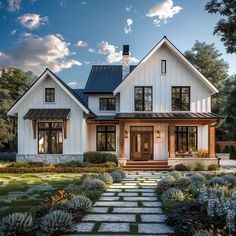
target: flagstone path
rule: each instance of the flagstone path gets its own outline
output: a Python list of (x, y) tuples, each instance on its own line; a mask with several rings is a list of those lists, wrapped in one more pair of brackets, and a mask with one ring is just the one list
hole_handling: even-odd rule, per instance
[(158, 181), (169, 173), (167, 172), (127, 172), (126, 178), (120, 183), (114, 183), (109, 188), (94, 205), (90, 213), (83, 218), (81, 223), (76, 226), (79, 235), (91, 235), (89, 236), (98, 235), (102, 236), (109, 235), (117, 236), (146, 235), (144, 236), (153, 235), (174, 235), (173, 229), (165, 224), (166, 217), (161, 208), (161, 202), (159, 202), (155, 193), (155, 189)]

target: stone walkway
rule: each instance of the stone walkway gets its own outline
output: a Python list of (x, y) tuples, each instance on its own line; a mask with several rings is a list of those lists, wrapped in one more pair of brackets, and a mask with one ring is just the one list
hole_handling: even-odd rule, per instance
[(82, 223), (77, 224), (77, 228), (79, 235), (114, 235), (112, 236), (119, 235), (147, 235), (173, 235), (174, 233), (172, 229), (165, 224), (166, 216), (162, 213), (161, 204), (157, 199), (157, 195), (155, 193), (155, 187), (160, 178), (167, 174), (166, 172), (127, 172), (127, 177), (120, 183), (113, 184), (101, 197), (94, 205), (90, 213), (83, 218)]

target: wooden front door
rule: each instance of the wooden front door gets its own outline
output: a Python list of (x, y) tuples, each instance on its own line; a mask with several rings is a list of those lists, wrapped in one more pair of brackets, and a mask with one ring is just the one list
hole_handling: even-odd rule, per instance
[(132, 126), (131, 128), (130, 135), (131, 133), (130, 142), (130, 154), (131, 160), (137, 160), (142, 161), (149, 160), (153, 159), (153, 127), (144, 127), (138, 126), (136, 127)]

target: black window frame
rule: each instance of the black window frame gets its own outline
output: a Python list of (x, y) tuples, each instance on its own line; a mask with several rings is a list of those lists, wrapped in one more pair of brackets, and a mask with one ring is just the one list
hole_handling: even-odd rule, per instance
[[(189, 86), (172, 86), (171, 89), (171, 99), (172, 111), (190, 111), (191, 95), (191, 87)], [(180, 89), (179, 96), (180, 97), (179, 100), (180, 100), (179, 107), (176, 109), (174, 109), (173, 102), (173, 94), (178, 94), (179, 93), (174, 93), (173, 90), (174, 89)], [(183, 102), (183, 94), (186, 94), (182, 92), (184, 90), (182, 89), (187, 89), (187, 88), (189, 89), (188, 94), (188, 102), (187, 107), (188, 105), (187, 109), (183, 109), (184, 105), (185, 105), (187, 104)]]
[[(102, 111), (116, 111), (116, 98), (108, 97), (102, 97), (100, 98), (99, 99), (99, 110)], [(106, 109), (102, 109), (102, 101), (105, 101), (106, 105)], [(109, 102), (109, 101), (113, 101), (114, 103), (114, 109), (112, 106), (111, 108), (112, 104), (110, 103)]]
[[(167, 61), (165, 60), (161, 60), (161, 73), (162, 75), (166, 75), (167, 71)], [(164, 72), (163, 69), (163, 62), (164, 64)]]
[[(116, 150), (116, 126), (114, 125), (97, 125), (96, 128), (96, 151), (109, 152), (115, 152)], [(98, 140), (98, 134), (100, 133), (104, 133), (105, 135), (105, 148), (103, 149), (99, 149)], [(115, 138), (114, 149), (110, 150), (108, 148), (108, 134), (114, 134), (115, 136)], [(105, 130), (103, 131), (99, 131), (99, 127), (105, 127)], [(108, 130), (108, 127), (113, 127), (114, 129), (114, 131), (112, 131)]]
[[(63, 140), (62, 143), (62, 149), (60, 153), (53, 153), (52, 150), (52, 132), (57, 131), (58, 131), (62, 133), (62, 139), (63, 137), (63, 126), (62, 122), (38, 122), (37, 124), (38, 128), (38, 154), (63, 154)], [(49, 132), (48, 149), (48, 153), (43, 153), (39, 152), (39, 131), (47, 131)], [(49, 125), (49, 127), (47, 128), (42, 128), (40, 127), (40, 123), (48, 123)], [(52, 126), (53, 123), (59, 123), (61, 124), (61, 128), (57, 128), (53, 127)]]
[[(134, 110), (137, 111), (146, 111), (148, 112), (153, 110), (153, 87), (151, 86), (135, 86), (134, 89)], [(145, 110), (145, 102), (146, 102), (144, 98), (145, 98), (145, 88), (150, 88), (151, 90), (151, 109), (149, 110)], [(142, 109), (138, 110), (137, 107), (136, 93), (136, 89), (139, 89), (142, 88)]]
[[(195, 136), (196, 138), (196, 145), (195, 150), (192, 151), (197, 151), (198, 149), (198, 128), (197, 126), (175, 126), (175, 149), (176, 151), (180, 151), (179, 148), (179, 142), (180, 134), (185, 134), (187, 136), (186, 143), (186, 151), (189, 151), (189, 134), (191, 133), (197, 135)], [(193, 128), (194, 127), (195, 129), (194, 133), (193, 131), (189, 131), (190, 128)], [(186, 128), (186, 131), (180, 130), (180, 128)]]
[[(45, 88), (45, 102), (47, 103), (51, 103), (55, 102), (55, 88)], [(51, 96), (53, 97), (48, 97), (48, 95)]]

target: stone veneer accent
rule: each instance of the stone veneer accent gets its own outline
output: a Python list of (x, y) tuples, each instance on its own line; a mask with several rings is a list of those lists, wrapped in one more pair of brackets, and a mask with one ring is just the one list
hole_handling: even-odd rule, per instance
[(175, 165), (180, 164), (186, 164), (184, 165), (193, 164), (200, 163), (207, 166), (211, 164), (218, 164), (218, 159), (216, 158), (169, 158), (168, 161), (168, 165), (171, 165), (169, 166), (175, 167)]
[(17, 154), (16, 158), (17, 160), (18, 161), (23, 160), (31, 162), (36, 162), (51, 163), (55, 163), (53, 164), (60, 163), (74, 161), (78, 161), (82, 163), (83, 163), (83, 154), (76, 154), (72, 155), (66, 154)]

